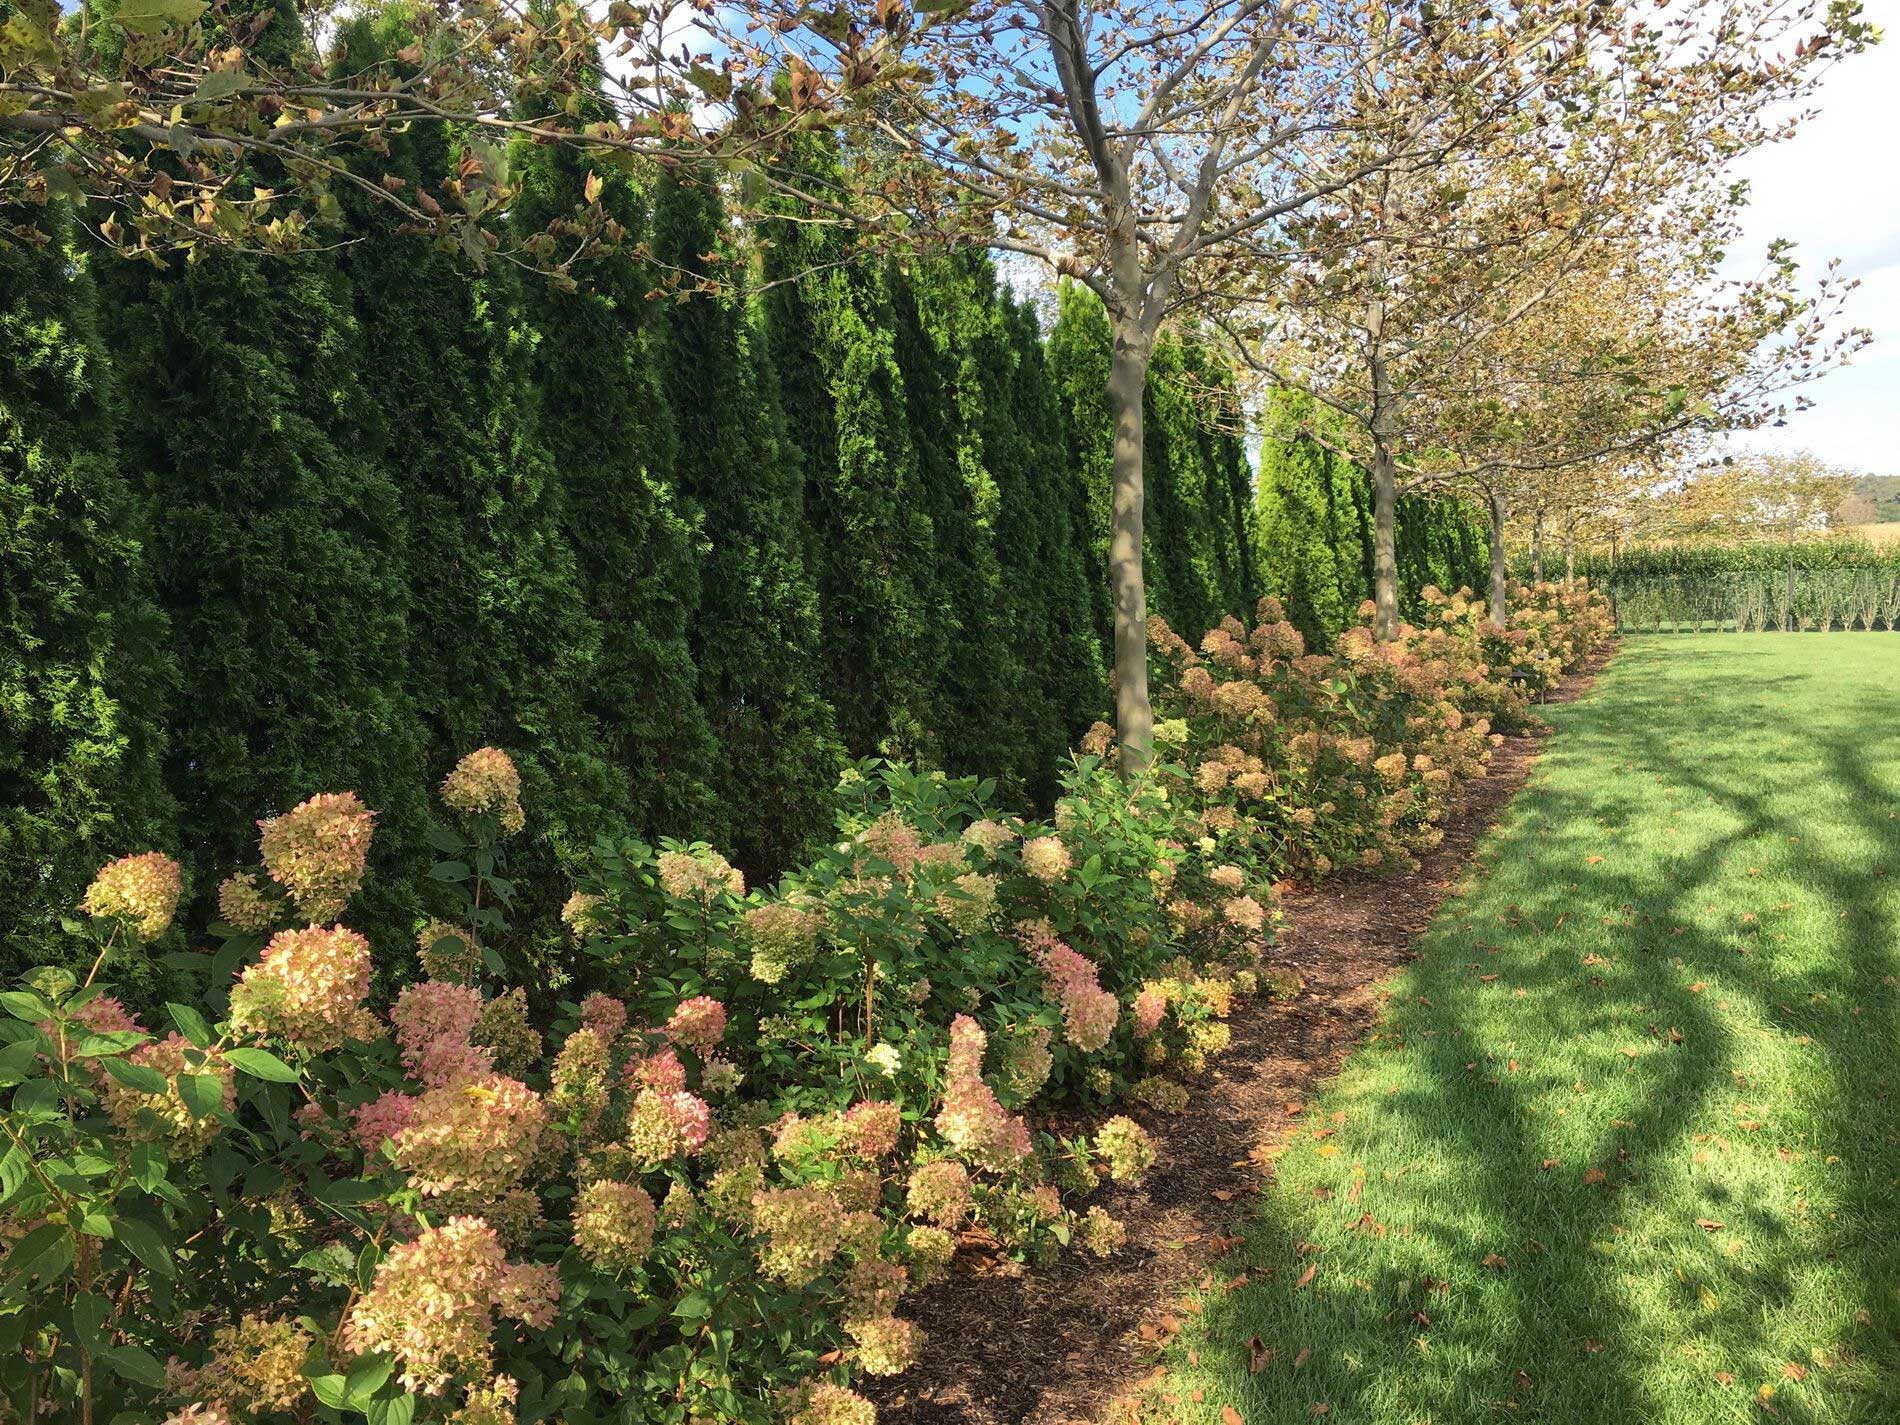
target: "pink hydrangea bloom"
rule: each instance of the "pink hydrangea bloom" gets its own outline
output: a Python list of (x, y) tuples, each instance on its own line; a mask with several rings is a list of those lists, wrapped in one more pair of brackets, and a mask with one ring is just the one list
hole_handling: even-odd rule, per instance
[(647, 1055), (633, 1057), (627, 1063), (623, 1072), (625, 1077), (644, 1088), (649, 1088), (664, 1092), (677, 1092), (685, 1089), (687, 1079), (685, 1067), (669, 1044)]
[(270, 939), (258, 962), (243, 969), (231, 994), (231, 1023), (240, 1030), (279, 1037), (308, 1054), (339, 1048), (346, 1040), (373, 1038), (379, 1027), (365, 1006), (371, 981), (371, 950), (365, 937), (340, 927), (280, 931)]
[(581, 1026), (597, 1033), (605, 1043), (611, 1044), (624, 1028), (628, 1018), (626, 1006), (621, 1000), (602, 992), (588, 994), (581, 1002), (579, 1010)]
[(857, 1156), (874, 1160), (884, 1158), (895, 1150), (902, 1125), (901, 1112), (897, 1104), (879, 1100), (866, 1100), (854, 1104), (843, 1116), (843, 1141)]
[(1135, 1027), (1137, 1035), (1144, 1038), (1154, 1033), (1159, 1027), (1165, 1015), (1169, 1001), (1166, 991), (1162, 986), (1148, 984), (1136, 996), (1132, 1006)]
[(670, 1041), (704, 1052), (717, 1045), (724, 1036), (727, 1016), (725, 1006), (710, 996), (701, 995), (685, 1001), (678, 1006), (663, 1030)]
[(426, 981), (405, 987), (389, 1013), (406, 1068), (428, 1086), (440, 1086), (492, 1072), (492, 1053), (473, 1044), (470, 1036), (481, 1019), (483, 1004), (481, 993), (472, 987), (437, 981)]
[(411, 1184), (428, 1197), (460, 1192), (482, 1199), (495, 1199), (522, 1182), (537, 1156), (549, 1117), (543, 1099), (524, 1083), (496, 1074), (428, 1089), (414, 1100), (406, 1123), (392, 1136), (390, 1152), (395, 1162), (409, 1174)]
[(980, 1068), (987, 1040), (980, 1026), (967, 1015), (958, 1015), (952, 1024), (949, 1069), (943, 1102), (935, 1119), (938, 1129), (957, 1151), (976, 1163), (1003, 1172), (1021, 1163), (1031, 1151), (1028, 1129), (1022, 1119), (1006, 1112), (989, 1086), (981, 1077)]
[(1065, 1036), (1070, 1043), (1088, 1053), (1105, 1047), (1119, 1018), (1120, 1005), (1114, 996), (1100, 987), (1096, 966), (1088, 958), (1045, 933), (1031, 938), (1028, 948), (1042, 972), (1046, 986), (1064, 1014)]
[(352, 1134), (367, 1155), (375, 1155), (383, 1143), (404, 1129), (412, 1118), (418, 1098), (397, 1090), (388, 1090), (374, 1100), (356, 1107), (352, 1114)]
[(696, 1096), (685, 1091), (667, 1092), (645, 1087), (637, 1094), (628, 1119), (627, 1145), (636, 1162), (648, 1170), (677, 1157), (698, 1153), (710, 1134), (711, 1115), (708, 1105)]
[(262, 858), (272, 877), (286, 888), (301, 913), (315, 925), (334, 921), (354, 894), (361, 889), (375, 816), (352, 791), (316, 795), (282, 816), (260, 821)]
[(396, 1245), (377, 1267), (370, 1290), (357, 1301), (344, 1324), (343, 1343), (354, 1353), (387, 1350), (397, 1358), (402, 1386), (423, 1395), (438, 1395), (457, 1374), (485, 1374), (491, 1361), (493, 1312), (508, 1269), (496, 1232), (479, 1217), (457, 1215), (438, 1227), (426, 1228), (415, 1241)]

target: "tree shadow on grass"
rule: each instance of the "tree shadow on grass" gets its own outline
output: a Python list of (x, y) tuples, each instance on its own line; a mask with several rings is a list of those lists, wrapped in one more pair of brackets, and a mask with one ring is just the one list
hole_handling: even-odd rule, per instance
[[(1813, 806), (1778, 779), (1749, 775), (1763, 733), (1756, 710), (1676, 672), (1661, 687), (1618, 686), (1616, 717), (1569, 714), (1544, 771), (1491, 839), (1488, 882), (1442, 909), (1382, 1028), (1327, 1099), (1346, 1119), (1311, 1126), (1294, 1144), (1239, 1265), (1249, 1284), (1213, 1298), (1192, 1340), (1207, 1369), (1190, 1372), (1204, 1415), (1232, 1402), (1249, 1422), (1307, 1419), (1322, 1404), (1330, 1422), (1466, 1422), (1508, 1418), (1600, 1422), (1897, 1419), (1894, 1285), (1900, 1278), (1892, 1153), (1900, 1135), (1884, 1073), (1899, 1041), (1889, 974), (1896, 931), (1877, 853), (1855, 861), (1827, 853), (1802, 822)], [(1710, 918), (1736, 901), (1734, 861), (1767, 839), (1796, 848), (1789, 868), (1828, 906), (1861, 916), (1845, 957), (1790, 965), (1769, 949), (1767, 919)], [(1870, 737), (1859, 730), (1813, 738), (1807, 755), (1843, 799), (1847, 830), (1891, 856), (1898, 833)], [(1827, 1176), (1837, 1200), (1807, 1202), (1798, 1218), (1761, 1185), (1764, 1159), (1795, 1171), (1838, 1150), (1817, 1138), (1864, 1116), (1860, 1167)], [(1811, 1065), (1800, 1104), (1753, 1108), (1743, 1034), (1781, 1039)], [(1726, 824), (1684, 855), (1620, 853), (1617, 832), (1657, 819), (1656, 795)], [(1787, 1321), (1813, 1287), (1818, 1254), (1835, 1307), (1830, 1320)], [(1655, 794), (1574, 774), (1607, 763), (1652, 776)], [(1274, 1360), (1251, 1374), (1247, 1338), (1257, 1335)], [(1792, 1338), (1823, 1350), (1822, 1361), (1789, 1357)], [(1758, 694), (1803, 679), (1791, 674), (1754, 681)]]

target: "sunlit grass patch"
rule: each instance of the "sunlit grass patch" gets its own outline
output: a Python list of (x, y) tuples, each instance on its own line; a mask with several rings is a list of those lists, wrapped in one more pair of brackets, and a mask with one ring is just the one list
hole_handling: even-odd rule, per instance
[(1394, 982), (1386, 1021), (1302, 1119), (1238, 1251), (1171, 1352), (1169, 1377), (1148, 1396), (1158, 1418), (1281, 1423), (1314, 1418), (1381, 1425), (1519, 1420), (1578, 1422), (1893, 1421), (1900, 1413), (1900, 1130), (1892, 1086), (1899, 1052), (1900, 640), (1856, 633), (1631, 639), (1588, 698), (1547, 710), (1556, 731), (1530, 784), (1483, 846), (1472, 880), (1434, 919), (1416, 964)]

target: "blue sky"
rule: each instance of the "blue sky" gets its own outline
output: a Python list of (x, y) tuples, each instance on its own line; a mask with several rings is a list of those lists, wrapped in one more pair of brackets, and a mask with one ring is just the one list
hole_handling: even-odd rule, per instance
[(1876, 340), (1846, 368), (1833, 371), (1805, 389), (1816, 408), (1790, 416), (1786, 427), (1749, 433), (1737, 439), (1751, 448), (1808, 448), (1831, 462), (1863, 473), (1900, 475), (1900, 0), (1867, 0), (1866, 14), (1886, 31), (1885, 43), (1837, 65), (1825, 80), (1815, 102), (1820, 112), (1793, 140), (1749, 157), (1739, 171), (1751, 181), (1752, 201), (1745, 228), (1751, 267), (1770, 238), (1793, 239), (1804, 267), (1818, 269), (1838, 256), (1846, 273), (1862, 281), (1849, 300), (1849, 320), (1872, 331)]

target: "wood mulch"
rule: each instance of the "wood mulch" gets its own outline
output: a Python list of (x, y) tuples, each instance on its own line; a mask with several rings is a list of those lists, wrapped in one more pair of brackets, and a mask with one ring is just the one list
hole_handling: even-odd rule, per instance
[[(1410, 946), (1464, 871), (1474, 845), (1530, 774), (1540, 738), (1512, 736), (1494, 751), (1487, 775), (1469, 784), (1442, 841), (1413, 873), (1378, 875), (1348, 873), (1287, 894), (1271, 963), (1298, 971), (1306, 986), (1293, 1002), (1271, 1003), (1264, 996), (1238, 1003), (1230, 1020), (1232, 1043), (1179, 1118), (1142, 1114), (1160, 1149), (1159, 1162), (1138, 1188), (1109, 1188), (1096, 1199), (1127, 1226), (1128, 1245), (1105, 1264), (1073, 1251), (1048, 1270), (1028, 1270), (980, 1251), (959, 1253), (956, 1276), (911, 1298), (908, 1311), (930, 1336), (920, 1363), (896, 1379), (860, 1383), (877, 1403), (881, 1425), (1088, 1425), (1152, 1371), (1158, 1344), (1170, 1333), (1169, 1313), (1229, 1247), (1275, 1147), (1286, 1140), (1303, 1105), (1380, 1016), (1387, 979), (1414, 956)], [(1552, 702), (1571, 701), (1586, 689), (1609, 656), (1607, 651), (1549, 695)]]

